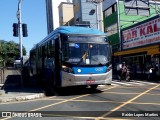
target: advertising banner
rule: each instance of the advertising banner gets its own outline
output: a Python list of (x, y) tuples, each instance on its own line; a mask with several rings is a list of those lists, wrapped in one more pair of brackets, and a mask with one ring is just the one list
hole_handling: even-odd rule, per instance
[(160, 42), (160, 17), (156, 18), (142, 24), (140, 24), (136, 26), (126, 30), (122, 31), (122, 45), (123, 49), (127, 49), (131, 48), (138, 47), (151, 44), (155, 44)]

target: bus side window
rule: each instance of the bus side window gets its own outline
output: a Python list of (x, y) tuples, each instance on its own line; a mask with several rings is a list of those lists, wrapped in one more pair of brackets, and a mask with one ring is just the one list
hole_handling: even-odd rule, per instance
[(50, 54), (53, 66), (54, 66), (55, 54), (55, 42), (56, 41), (52, 40), (50, 42)]
[(56, 57), (55, 56), (55, 45), (54, 40), (51, 40), (50, 43), (50, 53), (52, 58)]

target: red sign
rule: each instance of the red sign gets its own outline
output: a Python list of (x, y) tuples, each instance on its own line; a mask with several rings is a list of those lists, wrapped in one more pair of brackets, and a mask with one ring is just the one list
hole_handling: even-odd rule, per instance
[(88, 79), (90, 80), (86, 80), (87, 85), (88, 84), (92, 84), (95, 83), (95, 80), (94, 80)]
[(122, 43), (123, 49), (126, 49), (136, 47), (142, 46), (146, 45), (160, 42), (160, 18), (156, 18), (156, 19), (150, 21), (136, 26), (132, 28), (122, 31)]

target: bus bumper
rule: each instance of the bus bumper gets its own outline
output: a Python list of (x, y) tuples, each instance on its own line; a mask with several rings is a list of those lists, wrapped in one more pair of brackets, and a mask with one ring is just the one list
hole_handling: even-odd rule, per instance
[(112, 70), (109, 71), (109, 72), (101, 74), (75, 74), (64, 72), (62, 70), (62, 87), (72, 86), (83, 85), (100, 85), (111, 84), (112, 78)]

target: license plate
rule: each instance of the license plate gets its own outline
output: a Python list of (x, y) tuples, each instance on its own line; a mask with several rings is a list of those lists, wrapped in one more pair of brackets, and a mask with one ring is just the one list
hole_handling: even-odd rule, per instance
[(88, 84), (92, 84), (95, 83), (95, 80), (86, 80), (87, 85)]

